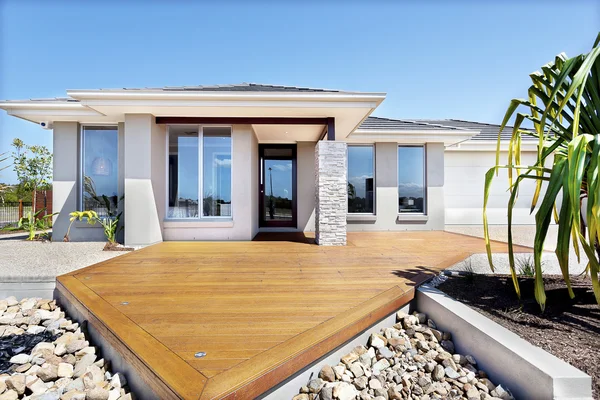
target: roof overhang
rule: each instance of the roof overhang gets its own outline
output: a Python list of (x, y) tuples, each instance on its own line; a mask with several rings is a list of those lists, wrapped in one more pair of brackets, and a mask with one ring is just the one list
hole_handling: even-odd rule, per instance
[(44, 122), (69, 121), (92, 124), (124, 122), (126, 114), (151, 114), (157, 117), (238, 117), (335, 118), (336, 139), (345, 139), (385, 99), (385, 93), (325, 92), (292, 93), (278, 92), (207, 92), (155, 90), (141, 89), (139, 90), (68, 90), (67, 93), (72, 100), (26, 101), (10, 101), (0, 102), (0, 108), (7, 110), (8, 114), (37, 123)]

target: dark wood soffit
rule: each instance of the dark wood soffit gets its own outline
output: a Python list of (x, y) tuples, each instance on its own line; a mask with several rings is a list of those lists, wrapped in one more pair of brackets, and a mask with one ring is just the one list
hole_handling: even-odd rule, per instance
[(329, 121), (329, 118), (312, 118), (290, 117), (156, 117), (156, 124), (255, 124), (288, 125), (327, 125)]

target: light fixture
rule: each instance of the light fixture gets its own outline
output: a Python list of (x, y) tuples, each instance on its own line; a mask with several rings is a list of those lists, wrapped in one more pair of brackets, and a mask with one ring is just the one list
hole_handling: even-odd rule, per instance
[(195, 358), (202, 358), (206, 356), (206, 353), (204, 352), (198, 352), (194, 354)]
[(112, 174), (112, 163), (109, 159), (102, 157), (96, 157), (92, 163), (92, 174), (98, 176), (107, 176)]

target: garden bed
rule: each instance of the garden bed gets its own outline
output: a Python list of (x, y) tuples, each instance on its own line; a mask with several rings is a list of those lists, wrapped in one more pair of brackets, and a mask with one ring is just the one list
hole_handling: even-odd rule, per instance
[(591, 287), (591, 280), (584, 278), (574, 278), (572, 281), (575, 299), (569, 298), (565, 284), (560, 276), (548, 276), (544, 278), (547, 297), (546, 309), (543, 314), (534, 297), (533, 278), (519, 278), (522, 294), (522, 304), (517, 298), (510, 276), (476, 275), (451, 276), (437, 288), (469, 306), (535, 345), (565, 361), (591, 376), (594, 398), (600, 398), (600, 357), (598, 338), (600, 334), (600, 308), (596, 303)]

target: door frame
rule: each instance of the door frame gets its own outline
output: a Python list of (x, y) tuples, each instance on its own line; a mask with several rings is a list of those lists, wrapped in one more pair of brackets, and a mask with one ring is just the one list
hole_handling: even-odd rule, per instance
[[(258, 203), (259, 209), (259, 227), (280, 227), (297, 228), (297, 144), (259, 144), (258, 171), (258, 191), (259, 199)], [(265, 219), (264, 198), (266, 179), (266, 175), (264, 169), (264, 149), (292, 149), (292, 154), (291, 158), (292, 164), (292, 221), (270, 221)], [(289, 160), (289, 157), (268, 157), (271, 159)]]

